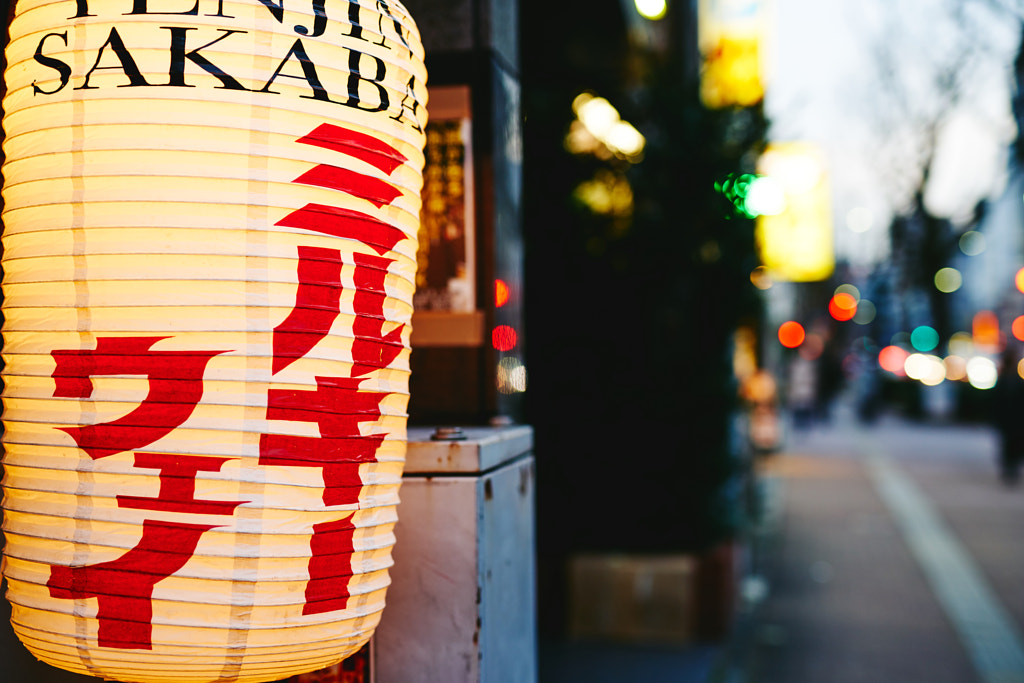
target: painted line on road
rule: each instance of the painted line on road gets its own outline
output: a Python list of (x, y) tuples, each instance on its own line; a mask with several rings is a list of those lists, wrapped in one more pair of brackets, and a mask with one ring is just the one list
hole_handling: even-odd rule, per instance
[(866, 438), (862, 438), (868, 469), (876, 489), (899, 528), (907, 545), (927, 578), (935, 595), (949, 618), (983, 683), (1024, 683), (1024, 650), (1020, 632), (968, 552), (947, 527), (930, 502), (909, 477), (905, 474), (875, 445)]

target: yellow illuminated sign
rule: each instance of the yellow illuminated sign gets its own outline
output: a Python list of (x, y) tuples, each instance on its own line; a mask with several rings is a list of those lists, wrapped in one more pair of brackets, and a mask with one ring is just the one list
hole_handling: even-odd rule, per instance
[(703, 59), (701, 78), (701, 99), (707, 107), (751, 106), (763, 100), (766, 80), (763, 59), (764, 45), (768, 30), (768, 0), (700, 0), (698, 42)]
[(756, 223), (756, 240), (761, 260), (773, 280), (801, 282), (825, 280), (834, 271), (833, 227), (830, 191), (827, 170), (822, 155), (814, 146), (801, 143), (776, 143), (769, 146), (758, 163), (759, 172), (775, 180), (783, 192), (784, 200), (781, 211), (773, 215), (760, 215)]

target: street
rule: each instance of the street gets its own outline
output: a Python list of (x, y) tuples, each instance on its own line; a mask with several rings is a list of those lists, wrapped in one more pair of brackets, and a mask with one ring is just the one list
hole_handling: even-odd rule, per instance
[(1024, 611), (1024, 488), (1009, 488), (997, 478), (997, 434), (987, 426), (922, 424), (887, 416), (866, 427), (841, 409), (831, 423), (790, 434), (784, 451), (764, 458), (759, 467), (769, 507), (754, 559), (754, 576), (762, 579), (763, 597), (748, 618), (746, 643), (733, 652), (730, 679), (756, 683), (857, 683), (898, 681), (937, 683), (1007, 683), (1024, 681), (1024, 652), (1021, 642)]

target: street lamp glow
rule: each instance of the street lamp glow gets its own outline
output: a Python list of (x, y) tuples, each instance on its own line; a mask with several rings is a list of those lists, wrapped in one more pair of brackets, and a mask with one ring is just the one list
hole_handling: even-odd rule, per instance
[(659, 20), (665, 16), (667, 9), (667, 5), (665, 0), (635, 0), (635, 5), (639, 14), (645, 18), (651, 20)]

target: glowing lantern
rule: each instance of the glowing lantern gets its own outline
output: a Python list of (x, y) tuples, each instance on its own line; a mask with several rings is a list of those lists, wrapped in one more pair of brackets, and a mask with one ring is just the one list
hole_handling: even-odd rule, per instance
[(171, 11), (163, 0), (20, 0), (10, 30), (5, 108), (4, 311), (5, 570), (15, 632), (38, 659), (76, 672), (123, 681), (268, 681), (332, 665), (368, 641), (383, 606), (405, 446), (408, 358), (425, 120), (423, 49), (413, 22), (398, 0), (337, 5), (231, 1)]

